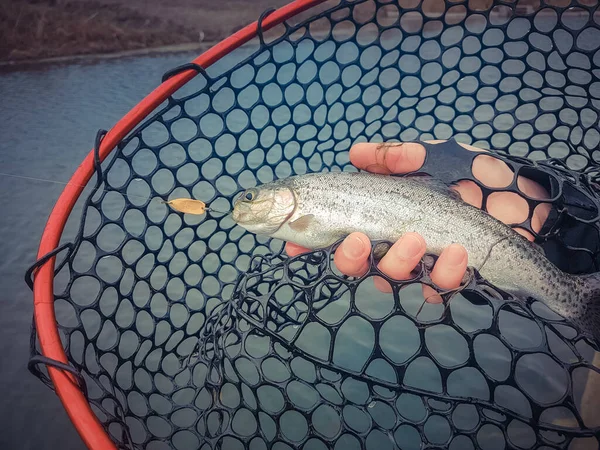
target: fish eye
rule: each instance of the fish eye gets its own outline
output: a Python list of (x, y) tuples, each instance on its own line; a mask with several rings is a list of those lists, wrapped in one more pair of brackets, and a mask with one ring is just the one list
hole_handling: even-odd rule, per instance
[(244, 198), (248, 201), (252, 201), (255, 197), (255, 195), (253, 191), (248, 191), (244, 194)]

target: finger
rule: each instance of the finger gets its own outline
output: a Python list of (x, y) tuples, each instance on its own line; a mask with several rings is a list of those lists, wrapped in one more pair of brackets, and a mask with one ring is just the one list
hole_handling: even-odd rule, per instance
[[(387, 275), (397, 280), (410, 279), (411, 273), (420, 261), (426, 250), (426, 244), (423, 238), (417, 233), (410, 232), (402, 236), (389, 250), (379, 263), (378, 268)], [(393, 292), (390, 284), (384, 279), (380, 277), (374, 277), (374, 283), (377, 289), (383, 292), (388, 293)]]
[(425, 160), (426, 149), (419, 143), (360, 143), (353, 146), (350, 150), (350, 159), (353, 165), (360, 169), (363, 169), (374, 173), (391, 174), (399, 174), (411, 172), (421, 168)]
[(378, 264), (378, 268), (384, 273), (394, 279), (398, 280), (402, 280), (410, 278), (412, 272), (419, 263), (426, 250), (426, 244), (424, 240), (418, 233), (411, 232), (405, 234), (395, 243), (392, 246), (387, 253)]
[(468, 260), (468, 256), (464, 247), (459, 244), (452, 244), (442, 251), (431, 273), (431, 278), (434, 283), (444, 289), (453, 289), (459, 287), (467, 268)]
[(360, 276), (367, 272), (368, 268), (368, 261), (371, 249), (371, 243), (367, 236), (362, 233), (355, 232), (347, 236), (337, 249), (334, 255), (334, 263), (341, 272), (349, 276)]
[(304, 253), (306, 253), (310, 251), (310, 249), (306, 248), (290, 242), (287, 242), (285, 246), (285, 250), (288, 255), (292, 257)]

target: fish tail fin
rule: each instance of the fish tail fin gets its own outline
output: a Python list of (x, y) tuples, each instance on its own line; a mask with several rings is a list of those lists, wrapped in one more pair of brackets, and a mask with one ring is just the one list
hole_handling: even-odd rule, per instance
[(579, 292), (579, 316), (577, 320), (581, 326), (582, 330), (588, 333), (595, 341), (600, 348), (600, 273), (594, 273), (578, 277), (582, 283)]

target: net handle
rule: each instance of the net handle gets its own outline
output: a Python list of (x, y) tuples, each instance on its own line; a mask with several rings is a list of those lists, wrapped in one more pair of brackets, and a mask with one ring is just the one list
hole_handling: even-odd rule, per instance
[[(94, 450), (117, 450), (117, 448), (94, 413), (85, 397), (73, 380), (73, 376), (69, 373), (53, 367), (48, 367), (49, 376), (62, 403), (70, 419), (87, 447)], [(42, 356), (67, 364), (68, 362), (58, 331), (54, 308), (53, 282), (56, 257), (52, 257), (39, 267), (34, 276), (34, 315)], [(57, 248), (67, 220), (76, 202), (94, 173), (94, 151), (92, 150), (74, 173), (53, 208), (43, 232), (37, 254), (38, 259), (51, 252)], [(192, 69), (178, 73), (167, 79), (119, 120), (103, 139), (98, 152), (100, 161), (104, 161), (121, 140), (165, 100), (196, 75), (196, 71)], [(221, 58), (259, 35), (259, 25), (257, 20), (217, 44), (193, 60), (193, 64), (207, 68)], [(265, 31), (304, 11), (322, 3), (327, 0), (297, 0), (269, 14), (261, 22), (260, 30)]]

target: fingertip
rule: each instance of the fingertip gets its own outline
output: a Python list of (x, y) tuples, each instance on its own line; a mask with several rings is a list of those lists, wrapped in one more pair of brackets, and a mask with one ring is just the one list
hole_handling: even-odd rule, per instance
[(376, 144), (368, 143), (357, 143), (350, 148), (349, 155), (350, 160), (355, 166), (359, 166), (362, 162), (366, 155), (370, 154)]
[(426, 243), (422, 236), (417, 233), (410, 232), (405, 234), (393, 245), (385, 256), (381, 260), (378, 265), (378, 268), (387, 275), (395, 279), (400, 280), (410, 278), (410, 274), (418, 264), (425, 253), (426, 249)]
[(343, 273), (349, 276), (362, 276), (368, 269), (368, 260), (371, 249), (371, 244), (369, 238), (362, 233), (354, 232), (347, 236), (337, 249), (334, 255), (334, 261), (338, 269)]
[(434, 283), (444, 289), (453, 289), (459, 287), (467, 268), (468, 262), (468, 255), (466, 250), (461, 244), (452, 244), (442, 251), (432, 271), (431, 276)]
[(406, 232), (402, 237), (401, 242), (405, 243), (409, 241), (414, 241), (413, 252), (413, 257), (417, 255), (420, 259), (423, 255), (426, 250), (426, 244), (425, 240), (419, 233), (415, 232)]
[(362, 233), (358, 232), (353, 232), (345, 238), (340, 247), (343, 253), (347, 258), (352, 260), (362, 258), (368, 256), (371, 246), (370, 241), (366, 235)]
[(466, 268), (468, 256), (466, 249), (462, 245), (455, 243), (453, 243), (445, 249), (446, 259), (448, 263), (454, 266), (464, 266)]

